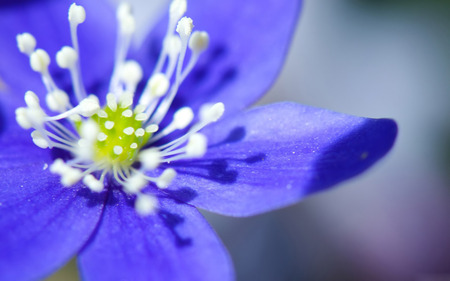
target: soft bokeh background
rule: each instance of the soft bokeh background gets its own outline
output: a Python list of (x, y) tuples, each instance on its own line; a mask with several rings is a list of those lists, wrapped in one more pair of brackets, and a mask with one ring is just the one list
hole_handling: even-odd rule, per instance
[[(397, 120), (400, 132), (394, 150), (367, 173), (339, 186), (334, 190), (315, 195), (291, 207), (251, 218), (229, 218), (205, 213), (231, 253), (239, 280), (450, 280), (450, 11), (450, 1), (424, 0), (306, 0), (302, 14), (286, 64), (277, 82), (269, 93), (260, 103), (265, 104), (283, 100), (289, 100), (351, 114), (376, 118), (389, 117)], [(77, 280), (74, 262), (48, 280)]]

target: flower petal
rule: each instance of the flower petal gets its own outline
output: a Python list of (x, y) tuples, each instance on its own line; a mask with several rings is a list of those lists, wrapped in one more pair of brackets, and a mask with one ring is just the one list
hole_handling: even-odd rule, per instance
[(107, 207), (98, 230), (95, 236), (80, 254), (79, 263), (81, 274), (84, 280), (233, 280), (233, 272), (229, 258), (223, 246), (206, 222), (196, 209), (188, 205), (166, 198), (160, 198), (160, 211), (156, 214), (145, 217), (139, 217), (133, 207), (133, 201), (125, 197), (121, 192), (110, 193)]
[(75, 188), (63, 188), (59, 183), (59, 179), (51, 175), (46, 165), (51, 163), (50, 152), (38, 149), (28, 142), (28, 138), (21, 136), (26, 142), (11, 135), (9, 140), (0, 142), (2, 149), (0, 155), (0, 173), (2, 177), (2, 183), (0, 189), (0, 249), (0, 271), (2, 280), (35, 280), (43, 278), (63, 265), (83, 246), (96, 226), (100, 216), (105, 198), (101, 195), (93, 195), (85, 189)]
[(204, 130), (210, 144), (206, 155), (201, 160), (173, 163), (169, 164), (178, 170), (178, 174), (168, 191), (174, 197), (207, 210), (233, 216), (244, 216), (256, 214), (291, 204), (311, 193), (323, 190), (361, 173), (372, 165), (390, 150), (396, 137), (397, 129), (395, 122), (385, 119), (376, 120), (346, 115), (291, 103), (281, 103), (257, 108), (209, 126)]
[[(187, 105), (197, 110), (201, 104), (208, 102), (224, 102), (226, 109), (225, 114), (230, 114), (244, 108), (253, 103), (265, 93), (274, 81), (283, 63), (299, 13), (302, 1), (296, 0), (249, 0), (245, 1), (233, 0), (221, 1), (210, 0), (206, 1), (189, 2), (187, 15), (193, 19), (196, 30), (206, 30), (210, 36), (210, 45), (208, 49), (202, 56), (192, 72), (183, 83), (175, 101), (176, 105)], [(161, 46), (167, 23), (163, 20), (149, 39), (141, 53), (147, 56), (146, 61), (155, 61), (155, 49)]]
[[(32, 71), (29, 64), (27, 56), (19, 52), (16, 41), (16, 35), (27, 31), (35, 36), (37, 43), (37, 48), (44, 48), (53, 59), (57, 53), (64, 45), (71, 45), (70, 30), (68, 19), (68, 10), (71, 2), (61, 1), (30, 1), (22, 5), (8, 5), (0, 8), (0, 25), (3, 29), (0, 33), (0, 51), (2, 58), (0, 65), (0, 86), (1, 98), (7, 100), (9, 104), (22, 104), (23, 94), (28, 90), (32, 90), (41, 96), (46, 92), (39, 74)], [(87, 14), (85, 22), (79, 26), (78, 34), (80, 46), (80, 58), (84, 81), (89, 91), (96, 92), (102, 82), (110, 82), (104, 77), (109, 77), (112, 69), (116, 36), (115, 31), (115, 13), (113, 7), (106, 1), (76, 1), (84, 6)], [(69, 71), (58, 68), (54, 59), (50, 65), (50, 71), (59, 87), (69, 92), (73, 91)]]

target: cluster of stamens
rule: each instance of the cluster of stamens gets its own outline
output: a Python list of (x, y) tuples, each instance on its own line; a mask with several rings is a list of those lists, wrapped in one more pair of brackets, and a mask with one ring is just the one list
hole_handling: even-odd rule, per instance
[[(73, 158), (69, 160), (56, 159), (50, 166), (50, 172), (60, 175), (63, 186), (71, 186), (80, 181), (93, 192), (100, 192), (104, 190), (107, 177), (112, 178), (121, 185), (124, 191), (136, 196), (135, 207), (137, 212), (144, 215), (154, 212), (159, 205), (156, 197), (143, 189), (150, 183), (161, 189), (167, 188), (177, 173), (173, 168), (160, 169), (160, 164), (178, 160), (202, 157), (207, 150), (207, 138), (198, 131), (210, 123), (217, 121), (225, 111), (222, 103), (206, 104), (200, 108), (198, 120), (193, 123), (194, 113), (190, 107), (179, 108), (173, 115), (172, 122), (163, 128), (159, 126), (169, 111), (180, 85), (195, 65), (199, 56), (208, 47), (209, 39), (207, 32), (192, 32), (193, 26), (192, 18), (184, 17), (187, 5), (186, 0), (173, 0), (170, 6), (169, 22), (167, 31), (159, 58), (152, 74), (146, 83), (137, 105), (133, 104), (136, 89), (143, 76), (143, 72), (137, 61), (125, 60), (135, 28), (135, 20), (128, 4), (120, 4), (117, 11), (119, 26), (114, 67), (105, 103), (102, 107), (98, 98), (94, 95), (87, 95), (82, 79), (79, 57), (79, 47), (77, 33), (77, 26), (85, 21), (86, 13), (82, 6), (71, 4), (69, 11), (69, 18), (72, 46), (64, 46), (56, 55), (56, 61), (59, 67), (70, 70), (74, 97), (78, 104), (72, 106), (68, 94), (57, 86), (49, 71), (50, 57), (44, 49), (36, 49), (36, 40), (30, 33), (24, 33), (17, 35), (18, 49), (29, 57), (31, 68), (40, 74), (47, 91), (45, 101), (47, 108), (58, 114), (51, 116), (41, 107), (39, 97), (32, 91), (25, 92), (25, 102), (27, 106), (16, 109), (16, 119), (19, 125), (25, 129), (33, 129), (31, 135), (34, 143), (41, 148), (58, 148), (70, 152)], [(165, 143), (157, 142), (176, 131), (186, 129), (182, 136)], [(184, 65), (187, 49), (191, 52), (189, 61)], [(152, 176), (159, 171), (159, 176)]]

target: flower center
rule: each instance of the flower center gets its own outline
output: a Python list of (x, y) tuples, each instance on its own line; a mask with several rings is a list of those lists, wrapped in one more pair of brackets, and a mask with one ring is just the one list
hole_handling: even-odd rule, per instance
[[(69, 9), (69, 18), (72, 46), (64, 46), (56, 55), (56, 62), (61, 68), (68, 69), (71, 75), (74, 96), (78, 104), (71, 104), (68, 94), (59, 88), (53, 79), (48, 69), (51, 59), (45, 50), (36, 48), (36, 39), (30, 33), (22, 33), (17, 36), (18, 49), (29, 57), (31, 68), (40, 74), (47, 91), (45, 99), (48, 109), (58, 114), (51, 116), (41, 107), (38, 95), (31, 91), (25, 92), (25, 102), (27, 106), (16, 109), (16, 119), (19, 125), (25, 129), (33, 129), (31, 135), (34, 143), (41, 148), (59, 148), (70, 152), (74, 157), (66, 162), (57, 158), (50, 166), (50, 171), (60, 176), (63, 186), (71, 186), (81, 181), (86, 187), (95, 192), (101, 192), (105, 187), (106, 177), (112, 178), (122, 186), (123, 191), (135, 197), (135, 207), (137, 212), (143, 215), (151, 213), (158, 207), (158, 201), (148, 188), (149, 184), (161, 189), (168, 188), (177, 172), (172, 168), (161, 169), (160, 164), (185, 159), (202, 157), (206, 151), (208, 139), (198, 131), (221, 118), (225, 106), (221, 103), (202, 105), (195, 120), (192, 108), (184, 107), (176, 109), (169, 124), (161, 129), (160, 124), (166, 117), (181, 84), (195, 65), (200, 55), (208, 47), (209, 39), (207, 32), (192, 32), (193, 26), (192, 19), (183, 16), (186, 11), (186, 0), (173, 0), (170, 6), (167, 32), (163, 42), (161, 52), (153, 73), (147, 81), (136, 105), (133, 104), (137, 86), (144, 74), (138, 62), (125, 60), (135, 27), (135, 21), (128, 4), (121, 4), (117, 11), (119, 30), (113, 69), (105, 104), (102, 108), (99, 99), (94, 95), (88, 95), (82, 80), (77, 32), (77, 26), (85, 21), (86, 13), (82, 6), (72, 4)], [(170, 136), (174, 131), (186, 129), (186, 133), (177, 138)], [(188, 49), (191, 53), (188, 62), (184, 62)], [(137, 161), (141, 165), (134, 165)]]
[(133, 112), (130, 106), (124, 107), (112, 107), (106, 106), (101, 110), (89, 119), (96, 123), (98, 129), (97, 135), (96, 139), (93, 145), (94, 154), (92, 159), (96, 162), (107, 162), (112, 168), (115, 164), (124, 167), (129, 167), (135, 162), (139, 151), (147, 142), (152, 135), (152, 127), (143, 128), (143, 119), (140, 113)]

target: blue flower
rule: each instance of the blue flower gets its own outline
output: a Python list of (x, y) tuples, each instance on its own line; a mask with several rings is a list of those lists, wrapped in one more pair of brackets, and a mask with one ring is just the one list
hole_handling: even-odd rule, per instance
[[(292, 204), (309, 194), (329, 188), (364, 171), (387, 153), (393, 145), (397, 129), (393, 120), (361, 118), (291, 103), (280, 103), (241, 111), (258, 99), (273, 81), (282, 63), (302, 1), (288, 0), (278, 1), (192, 1), (186, 14), (194, 20), (195, 27), (208, 33), (191, 33), (191, 19), (183, 17), (183, 1), (174, 1), (181, 6), (171, 9), (170, 16), (155, 28), (141, 48), (129, 50), (129, 60), (125, 60), (129, 37), (136, 26), (127, 5), (117, 13), (104, 1), (83, 1), (82, 6), (71, 6), (72, 33), (68, 31), (66, 1), (29, 1), (21, 6), (9, 3), (0, 10), (1, 41), (0, 50), (2, 61), (0, 65), (2, 117), (0, 131), (0, 172), (2, 176), (0, 191), (0, 269), (2, 280), (33, 280), (47, 276), (76, 255), (82, 278), (89, 280), (233, 280), (233, 268), (224, 247), (195, 207), (231, 216), (250, 216)], [(49, 63), (48, 54), (57, 54), (57, 64), (68, 71)], [(29, 56), (32, 71), (25, 55), (19, 53), (14, 39), (17, 33), (20, 50)], [(162, 41), (162, 56), (168, 63), (157, 64)], [(151, 77), (148, 85), (136, 82), (142, 77)], [(116, 30), (119, 30), (118, 51), (115, 51)], [(132, 102), (144, 104), (139, 110), (132, 106)], [(23, 128), (33, 128), (32, 137)], [(168, 97), (172, 91), (176, 96), (173, 102)], [(181, 57), (187, 47), (186, 63)], [(195, 65), (191, 72), (188, 61), (193, 61)], [(196, 62), (196, 51), (202, 54)]]

